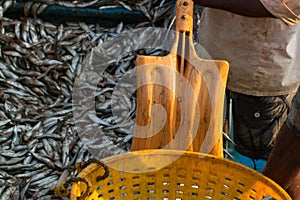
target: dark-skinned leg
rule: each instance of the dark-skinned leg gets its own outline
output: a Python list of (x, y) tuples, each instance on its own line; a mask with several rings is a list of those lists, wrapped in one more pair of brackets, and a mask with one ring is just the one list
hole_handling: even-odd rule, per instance
[(300, 171), (297, 176), (294, 180), (292, 184), (287, 188), (287, 192), (288, 192), (292, 199), (299, 200), (300, 200)]
[(284, 188), (289, 193), (292, 198), (297, 200), (300, 199), (300, 194), (298, 186), (300, 182), (300, 174), (299, 176), (300, 168), (300, 158), (299, 154), (300, 150), (300, 136), (298, 136), (294, 133), (289, 130), (286, 125), (284, 125), (277, 137), (272, 151), (267, 163), (262, 173), (270, 178), (276, 182)]

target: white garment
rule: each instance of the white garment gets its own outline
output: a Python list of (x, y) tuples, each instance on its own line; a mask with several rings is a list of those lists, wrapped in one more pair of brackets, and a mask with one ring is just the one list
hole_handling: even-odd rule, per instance
[(233, 91), (245, 94), (259, 96), (273, 96), (286, 94), (292, 91), (296, 91), (300, 81), (300, 0), (289, 0), (284, 2), (281, 0), (260, 0), (266, 9), (278, 18), (261, 18), (247, 17), (216, 9), (209, 8), (205, 8), (201, 18), (199, 36), (199, 42), (210, 55), (210, 59), (227, 60), (230, 65), (227, 88)]

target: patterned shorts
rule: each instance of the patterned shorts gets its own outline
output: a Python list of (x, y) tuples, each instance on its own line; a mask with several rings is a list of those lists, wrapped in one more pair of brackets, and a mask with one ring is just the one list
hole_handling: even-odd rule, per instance
[(287, 120), (287, 124), (290, 129), (298, 135), (300, 135), (300, 86), (296, 94), (296, 95), (293, 100), (292, 103), (291, 109)]
[(296, 93), (292, 93), (288, 95), (276, 96), (251, 96), (233, 92), (229, 92), (232, 99), (233, 127), (235, 147), (236, 151), (253, 159), (263, 159), (267, 160), (274, 144), (275, 139), (286, 120), (288, 111), (291, 104), (292, 98)]

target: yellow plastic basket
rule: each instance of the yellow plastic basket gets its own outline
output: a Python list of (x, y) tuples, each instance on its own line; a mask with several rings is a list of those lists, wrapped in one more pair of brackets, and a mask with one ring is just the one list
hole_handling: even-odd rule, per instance
[[(143, 150), (123, 154), (106, 158), (102, 161), (109, 167), (110, 175), (105, 179), (100, 181), (96, 178), (104, 174), (104, 168), (95, 163), (91, 164), (76, 176), (86, 179), (89, 183), (91, 188), (89, 194), (85, 199), (94, 200), (102, 199), (109, 200), (170, 200), (217, 199), (244, 200), (269, 199), (286, 200), (291, 199), (285, 191), (273, 181), (259, 173), (249, 168), (237, 163), (226, 159), (204, 154), (174, 150)], [(87, 184), (82, 182), (78, 182), (73, 184), (71, 191), (71, 200), (78, 199), (86, 190)]]

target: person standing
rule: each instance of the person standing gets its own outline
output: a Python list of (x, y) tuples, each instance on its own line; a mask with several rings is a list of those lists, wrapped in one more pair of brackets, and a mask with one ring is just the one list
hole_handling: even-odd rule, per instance
[[(208, 59), (227, 60), (230, 65), (227, 86), (228, 93), (232, 99), (233, 105), (234, 140), (236, 144), (235, 149), (239, 153), (253, 159), (262, 159), (267, 160), (274, 145), (275, 140), (281, 128), (286, 120), (291, 103), (300, 83), (300, 0), (249, 0), (245, 1), (235, 0), (228, 1), (220, 0), (195, 0), (194, 3), (205, 8), (201, 14), (199, 36), (199, 43), (207, 52), (211, 57)], [(296, 175), (294, 183), (299, 181), (300, 177)], [(277, 143), (281, 142), (279, 136)], [(267, 175), (272, 173), (268, 171)], [(271, 177), (276, 180), (275, 176)]]

